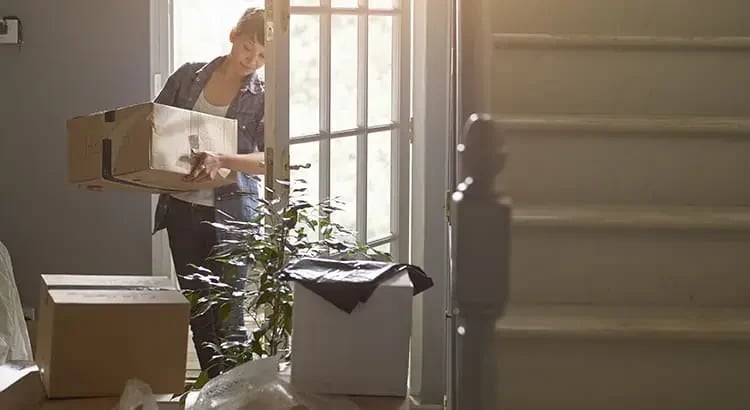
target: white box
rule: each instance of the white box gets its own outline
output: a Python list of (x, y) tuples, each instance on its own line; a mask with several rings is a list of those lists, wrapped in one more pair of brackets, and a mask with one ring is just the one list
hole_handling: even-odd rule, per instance
[(367, 302), (359, 304), (351, 314), (346, 313), (318, 295), (298, 284), (294, 283), (293, 331), (291, 369), (291, 383), (300, 391), (323, 394), (331, 394), (405, 397), (407, 393), (410, 342), (412, 318), (413, 285), (405, 272), (382, 283), (373, 293)]

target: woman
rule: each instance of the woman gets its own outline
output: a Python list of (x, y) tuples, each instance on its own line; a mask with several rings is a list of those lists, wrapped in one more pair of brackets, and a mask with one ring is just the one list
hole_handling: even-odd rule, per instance
[[(203, 221), (222, 221), (222, 212), (242, 221), (251, 218), (257, 203), (258, 183), (252, 176), (264, 173), (264, 86), (255, 72), (264, 65), (264, 11), (257, 9), (247, 9), (228, 36), (232, 46), (229, 54), (219, 57), (208, 63), (186, 63), (170, 76), (154, 102), (236, 119), (238, 123), (238, 153), (225, 155), (211, 152), (200, 152), (196, 156), (192, 171), (184, 178), (189, 181), (204, 181), (216, 177), (218, 170), (224, 168), (236, 171), (237, 183), (219, 188), (160, 196), (156, 212), (154, 233), (166, 227), (177, 276), (183, 289), (201, 290), (201, 283), (181, 277), (195, 273), (189, 265), (206, 266), (215, 274), (222, 276), (224, 281), (239, 287), (243, 286), (246, 273), (245, 269), (230, 278), (227, 272), (222, 273), (222, 266), (205, 260), (218, 240), (216, 230)], [(205, 342), (218, 343), (222, 337), (243, 340), (247, 338), (241, 306), (234, 306), (227, 326), (221, 326), (216, 309), (191, 320), (193, 338), (201, 367), (212, 378), (221, 372), (221, 363), (210, 363), (213, 351), (203, 346)]]

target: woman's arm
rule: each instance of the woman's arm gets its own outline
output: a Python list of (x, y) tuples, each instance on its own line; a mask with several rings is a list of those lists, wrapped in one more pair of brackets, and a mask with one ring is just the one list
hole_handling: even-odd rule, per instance
[(265, 156), (264, 152), (254, 152), (256, 153), (244, 154), (239, 154), (219, 155), (220, 168), (224, 168), (253, 175), (261, 175), (265, 173)]

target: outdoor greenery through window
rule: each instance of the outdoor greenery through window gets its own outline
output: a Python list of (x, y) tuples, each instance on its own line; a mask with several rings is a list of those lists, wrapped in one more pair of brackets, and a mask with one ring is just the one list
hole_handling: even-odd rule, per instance
[[(309, 168), (292, 171), (292, 179), (301, 178), (307, 181), (309, 200), (314, 203), (329, 197), (339, 197), (345, 204), (336, 221), (359, 234), (359, 240), (378, 243), (378, 250), (392, 252), (397, 239), (395, 214), (399, 208), (396, 201), (409, 198), (399, 198), (398, 181), (398, 141), (402, 136), (396, 121), (398, 85), (394, 83), (399, 44), (394, 35), (398, 22), (395, 12), (367, 13), (356, 11), (358, 0), (330, 0), (330, 16), (324, 12), (319, 0), (291, 0), (292, 10), (290, 33), (290, 160), (292, 165), (311, 164)], [(205, 62), (230, 50), (229, 31), (246, 7), (264, 7), (264, 0), (172, 0), (173, 36), (172, 70), (187, 62)], [(374, 10), (388, 10), (394, 7), (393, 0), (369, 0), (368, 7)], [(337, 12), (337, 7), (350, 8)], [(328, 73), (331, 78), (320, 78)]]

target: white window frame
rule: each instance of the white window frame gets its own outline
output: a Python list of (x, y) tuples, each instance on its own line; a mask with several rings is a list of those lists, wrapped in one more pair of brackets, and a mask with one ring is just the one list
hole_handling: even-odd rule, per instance
[[(368, 0), (359, 0), (356, 8), (331, 8), (331, 0), (320, 0), (320, 6), (301, 6), (289, 8), (291, 15), (318, 15), (321, 23), (320, 40), (320, 78), (319, 82), (320, 132), (312, 135), (293, 136), (286, 141), (276, 141), (271, 144), (291, 145), (319, 141), (319, 198), (322, 202), (331, 196), (330, 141), (336, 138), (357, 137), (356, 227), (357, 239), (372, 246), (377, 246), (389, 243), (395, 260), (409, 261), (409, 220), (411, 112), (410, 73), (410, 0), (397, 0), (392, 10), (368, 9)], [(331, 95), (331, 47), (332, 15), (352, 15), (358, 17), (358, 48), (357, 87), (359, 91), (357, 99), (357, 128), (335, 132), (331, 130)], [(391, 115), (393, 122), (370, 127), (368, 119), (369, 86), (368, 77), (368, 41), (370, 16), (391, 16), (393, 20), (392, 84), (396, 98), (392, 100)], [(367, 237), (368, 136), (375, 132), (391, 131), (391, 188), (390, 235), (373, 239)], [(280, 84), (270, 85), (276, 93), (268, 92), (267, 101), (275, 100), (280, 106), (274, 110), (288, 109), (288, 102), (277, 97), (283, 95), (289, 96), (288, 81), (289, 72), (280, 73), (275, 70), (267, 70), (267, 84), (271, 83), (269, 76), (276, 75)], [(284, 38), (285, 44), (279, 43), (268, 45), (270, 54), (277, 53), (285, 56), (288, 66), (289, 48), (288, 32)], [(274, 7), (274, 3), (286, 8), (289, 0), (266, 0), (267, 10)], [(267, 132), (267, 138), (284, 139), (288, 132), (288, 126), (285, 135), (278, 130)], [(279, 157), (272, 162), (288, 162), (288, 158)], [(287, 89), (281, 90), (277, 88), (285, 85)], [(267, 111), (266, 117), (267, 125), (269, 116)], [(275, 63), (277, 68), (280, 61)]]
[[(275, 136), (266, 142), (270, 172), (266, 177), (266, 181), (289, 178), (288, 145), (316, 141), (320, 141), (320, 199), (324, 201), (330, 194), (330, 139), (357, 135), (357, 225), (358, 239), (363, 241), (367, 239), (367, 156), (367, 135), (376, 132), (392, 130), (391, 145), (391, 235), (368, 241), (374, 247), (390, 242), (395, 260), (408, 262), (410, 253), (410, 143), (412, 130), (410, 93), (402, 91), (411, 89), (410, 45), (411, 7), (409, 0), (396, 0), (394, 10), (368, 10), (368, 0), (359, 0), (358, 7), (349, 9), (335, 8), (335, 14), (350, 14), (359, 16), (358, 87), (366, 91), (358, 96), (357, 129), (330, 133), (330, 110), (321, 109), (320, 133), (289, 139), (289, 112), (285, 102), (289, 99), (289, 73), (285, 70), (272, 72), (266, 69), (266, 89), (277, 98), (269, 98), (266, 110), (266, 123), (267, 135)], [(368, 19), (369, 15), (388, 15), (394, 17), (395, 44), (402, 47), (393, 47), (393, 85), (398, 87), (399, 99), (394, 99), (392, 106), (393, 123), (387, 125), (369, 126), (367, 121), (368, 85), (367, 54)], [(150, 0), (151, 14), (151, 87), (154, 98), (171, 71), (173, 43), (172, 34), (172, 0)], [(321, 7), (289, 7), (289, 0), (266, 0), (266, 7), (272, 20), (274, 6), (288, 9), (293, 14), (316, 14), (321, 16), (321, 54), (320, 107), (330, 107), (330, 50), (331, 18), (330, 0), (321, 0)], [(154, 275), (175, 274), (165, 233), (161, 232), (152, 237), (152, 270)], [(276, 46), (269, 45), (267, 65), (289, 66), (289, 34), (277, 30)], [(288, 16), (280, 16), (277, 12), (278, 24), (288, 24)], [(156, 209), (157, 195), (152, 197), (152, 212)], [(275, 186), (276, 192), (284, 192), (284, 186)]]

